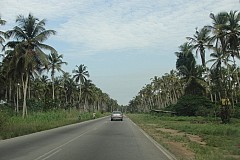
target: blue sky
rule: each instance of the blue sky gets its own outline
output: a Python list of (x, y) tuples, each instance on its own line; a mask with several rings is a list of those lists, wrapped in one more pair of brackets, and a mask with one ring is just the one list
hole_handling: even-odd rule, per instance
[(239, 10), (240, 6), (239, 0), (138, 0), (40, 0), (0, 0), (1, 11), (0, 12), (2, 19), (7, 20), (7, 24), (0, 28), (2, 30), (14, 28), (16, 16), (20, 14), (27, 16), (29, 12), (40, 19), (47, 19), (46, 29), (53, 29), (57, 31), (57, 35), (52, 37), (46, 42), (56, 48), (58, 52), (64, 56), (63, 60), (68, 62), (68, 66), (63, 66), (64, 70), (70, 72), (75, 69), (76, 65), (85, 64), (88, 68), (90, 75), (90, 79), (101, 89), (119, 102), (119, 104), (126, 105), (138, 92), (144, 85), (150, 83), (150, 78), (157, 76), (161, 76), (166, 73), (175, 68), (176, 57), (174, 52), (178, 51), (178, 46), (182, 44), (186, 41), (185, 37), (193, 35), (196, 27), (200, 28), (211, 24), (210, 13), (218, 13), (221, 11)]

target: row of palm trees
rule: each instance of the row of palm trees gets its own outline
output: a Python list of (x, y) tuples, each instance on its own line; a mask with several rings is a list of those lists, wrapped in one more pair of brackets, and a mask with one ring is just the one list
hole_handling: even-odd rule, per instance
[[(14, 102), (17, 113), (19, 109), (18, 101), (21, 97), (23, 101), (22, 105), (22, 115), (24, 118), (27, 114), (27, 100), (32, 98), (37, 99), (40, 101), (46, 101), (50, 96), (53, 102), (56, 98), (64, 106), (68, 105), (70, 106), (74, 106), (80, 109), (84, 106), (83, 111), (90, 110), (90, 106), (98, 110), (105, 110), (109, 109), (109, 106), (114, 107), (118, 106), (116, 101), (110, 98), (107, 94), (102, 92), (101, 89), (96, 87), (89, 79), (89, 74), (86, 66), (82, 64), (76, 67), (73, 71), (73, 76), (62, 70), (61, 66), (68, 63), (63, 61), (63, 55), (59, 55), (53, 47), (44, 43), (49, 37), (56, 34), (56, 31), (45, 29), (46, 19), (40, 20), (31, 14), (26, 17), (19, 15), (16, 19), (17, 26), (12, 29), (5, 32), (1, 31), (0, 34), (0, 42), (2, 46), (3, 54), (1, 54), (3, 58), (0, 67), (0, 79), (1, 83), (0, 95), (0, 99), (4, 99), (8, 102)], [(55, 77), (57, 72), (62, 72), (64, 76)], [(4, 25), (7, 21), (0, 19), (0, 25)], [(46, 75), (43, 74), (50, 72), (51, 79), (50, 81)]]
[[(186, 37), (188, 41), (179, 46), (179, 51), (174, 53), (177, 57), (176, 66), (176, 70), (169, 73), (161, 77), (154, 77), (151, 83), (142, 88), (139, 92), (137, 96), (132, 99), (129, 104), (131, 110), (141, 112), (149, 111), (151, 109), (161, 109), (176, 103), (179, 97), (187, 94), (207, 96), (212, 102), (219, 103), (222, 98), (230, 98), (232, 106), (233, 106), (240, 101), (240, 69), (235, 61), (240, 58), (239, 54), (240, 46), (240, 12), (236, 11), (231, 11), (229, 12), (221, 12), (217, 14), (210, 13), (210, 17), (212, 20), (212, 25), (206, 26), (200, 29), (196, 28), (195, 34), (191, 37)], [(195, 57), (200, 53), (201, 61), (201, 65), (197, 65)], [(209, 53), (210, 59), (206, 61), (206, 49)], [(196, 56), (193, 55), (195, 51)]]

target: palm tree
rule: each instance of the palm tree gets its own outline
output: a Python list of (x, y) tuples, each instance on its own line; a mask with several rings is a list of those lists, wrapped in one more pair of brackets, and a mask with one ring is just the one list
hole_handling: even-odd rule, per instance
[[(236, 67), (235, 61), (235, 57), (239, 57), (239, 39), (240, 31), (239, 33), (240, 27), (239, 23), (240, 21), (240, 14), (235, 11), (230, 11), (229, 13), (225, 12), (221, 12), (216, 15), (215, 15), (211, 13), (210, 17), (213, 21), (213, 25), (208, 27), (212, 30), (213, 36), (211, 40), (213, 42), (215, 42), (215, 46), (220, 54), (221, 52), (222, 56), (221, 54), (222, 61), (227, 68), (227, 73), (226, 71), (227, 77), (227, 81), (228, 85), (225, 86), (225, 97), (229, 97), (232, 93), (230, 72), (231, 64), (228, 63), (230, 62), (229, 57), (232, 56), (233, 60), (233, 66)], [(221, 76), (222, 80), (223, 78), (223, 74)], [(220, 61), (219, 64), (221, 63)]]
[(226, 25), (228, 21), (228, 13), (226, 12), (221, 12), (215, 15), (212, 13), (211, 12), (210, 17), (212, 20), (213, 25), (211, 26), (205, 26), (207, 27), (212, 31), (213, 35), (210, 40), (211, 43), (214, 43), (215, 41), (215, 47), (218, 48), (222, 48), (223, 54), (226, 54), (226, 50), (227, 44), (225, 36), (226, 36)]
[(210, 35), (210, 31), (207, 27), (203, 27), (199, 32), (196, 28), (195, 36), (194, 34), (193, 37), (187, 37), (188, 40), (190, 40), (190, 44), (192, 44), (194, 49), (196, 49), (196, 55), (199, 51), (201, 58), (203, 67), (207, 66), (206, 65), (205, 60), (205, 48), (209, 48), (212, 46), (209, 44), (210, 38), (209, 33)]
[(51, 52), (53, 53), (49, 54), (48, 58), (49, 60), (48, 71), (51, 70), (52, 87), (52, 98), (55, 99), (55, 77), (54, 77), (56, 70), (59, 71), (61, 71), (63, 73), (65, 72), (61, 69), (61, 65), (64, 64), (68, 65), (67, 64), (67, 62), (64, 62), (62, 61), (63, 55), (58, 55), (58, 53)]
[[(0, 44), (2, 45), (3, 42), (5, 42), (5, 39), (1, 36), (2, 34), (5, 38), (6, 35), (5, 32), (1, 31), (0, 32)], [(6, 21), (2, 19), (1, 18), (0, 16), (0, 25), (5, 25)]]
[(83, 89), (82, 89), (85, 101), (84, 99), (84, 111), (86, 111), (87, 107), (90, 112), (90, 109), (88, 107), (89, 101), (93, 99), (94, 97), (94, 86), (91, 82), (91, 80), (88, 80), (84, 81), (83, 85)]
[(233, 58), (238, 57), (239, 59), (239, 52), (240, 38), (239, 40), (240, 32), (240, 12), (237, 13), (237, 11), (230, 11), (230, 13), (228, 15), (228, 23), (226, 25), (226, 31), (227, 29), (226, 37), (228, 45), (228, 49), (230, 50), (230, 53), (233, 59), (234, 65), (235, 67), (235, 59)]
[(72, 78), (69, 78), (64, 81), (65, 96), (66, 100), (66, 104), (74, 104), (72, 103), (74, 98), (73, 96), (74, 91), (75, 92), (77, 84), (75, 82)]
[(26, 19), (23, 15), (19, 15), (16, 20), (19, 26), (15, 26), (13, 29), (6, 32), (7, 34), (18, 41), (10, 41), (5, 45), (8, 47), (13, 48), (15, 53), (14, 57), (16, 57), (16, 61), (12, 62), (15, 63), (15, 68), (21, 69), (21, 76), (22, 84), (24, 92), (23, 97), (23, 117), (25, 117), (27, 113), (27, 108), (26, 101), (28, 84), (29, 80), (29, 76), (34, 74), (34, 72), (39, 73), (41, 66), (48, 66), (48, 61), (47, 56), (42, 49), (49, 50), (53, 52), (57, 51), (52, 47), (43, 43), (50, 35), (54, 35), (57, 33), (53, 30), (47, 30), (44, 28), (46, 21), (45, 19), (41, 20), (37, 19), (30, 13)]
[(205, 81), (202, 78), (203, 67), (202, 69), (201, 67), (196, 65), (196, 62), (192, 53), (192, 49), (191, 45), (188, 45), (188, 43), (185, 43), (179, 47), (180, 51), (181, 52), (175, 52), (178, 58), (177, 57), (176, 68), (178, 69), (179, 73), (182, 77), (182, 81), (183, 79), (185, 83), (185, 94), (202, 95), (203, 93), (204, 88), (207, 86)]
[(73, 72), (74, 73), (76, 74), (74, 76), (73, 74), (73, 79), (75, 79), (75, 82), (79, 83), (79, 109), (80, 109), (81, 93), (81, 89), (84, 82), (87, 81), (88, 76), (89, 78), (89, 73), (86, 69), (88, 68), (82, 64), (80, 66), (76, 66), (77, 68), (78, 69), (74, 69)]
[(210, 57), (212, 57), (212, 59), (208, 60), (207, 63), (212, 62), (213, 62), (212, 66), (211, 67), (212, 71), (214, 69), (218, 69), (216, 70), (220, 71), (220, 75), (221, 73), (221, 69), (223, 60), (225, 59), (225, 55), (223, 54), (221, 49), (219, 48), (214, 47), (212, 48), (214, 52), (210, 54)]
[(179, 74), (182, 76), (184, 76), (184, 72), (183, 74), (181, 70), (181, 66), (183, 66), (183, 65), (189, 70), (190, 70), (195, 67), (196, 63), (195, 59), (192, 53), (192, 49), (193, 49), (192, 45), (188, 44), (190, 43), (185, 42), (184, 44), (179, 46), (179, 48), (180, 52), (175, 52), (176, 57), (177, 55), (176, 67), (178, 71), (179, 69)]

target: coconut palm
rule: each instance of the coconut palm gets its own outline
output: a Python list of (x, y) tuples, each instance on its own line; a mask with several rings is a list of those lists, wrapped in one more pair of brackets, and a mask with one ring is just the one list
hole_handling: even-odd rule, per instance
[(87, 79), (89, 76), (89, 72), (87, 71), (87, 67), (82, 64), (80, 66), (76, 66), (77, 68), (78, 69), (74, 69), (73, 72), (74, 73), (75, 73), (73, 76), (73, 80), (74, 78), (75, 82), (79, 83), (79, 109), (80, 107), (81, 95), (81, 91), (83, 83), (86, 81), (87, 81)]
[[(77, 85), (73, 79), (71, 78), (69, 78), (64, 81), (65, 96), (66, 104), (72, 104), (74, 98), (73, 95), (76, 89)], [(68, 105), (67, 107), (69, 107)]]
[(207, 66), (206, 65), (205, 58), (205, 48), (210, 48), (212, 45), (209, 44), (210, 38), (209, 33), (210, 35), (210, 30), (206, 27), (204, 27), (199, 31), (196, 29), (195, 35), (194, 33), (193, 37), (187, 37), (188, 40), (190, 40), (190, 44), (192, 44), (194, 49), (196, 49), (196, 55), (199, 51), (201, 58), (203, 67)]
[(88, 108), (89, 111), (88, 105), (90, 100), (93, 100), (94, 96), (94, 87), (95, 87), (93, 83), (91, 83), (91, 80), (87, 80), (85, 81), (84, 81), (82, 90), (84, 97), (84, 110), (85, 112)]
[(196, 65), (196, 63), (195, 58), (194, 58), (192, 53), (192, 49), (191, 45), (188, 45), (188, 43), (185, 43), (179, 47), (180, 51), (181, 52), (175, 52), (175, 53), (177, 56), (176, 68), (178, 69), (179, 73), (182, 77), (183, 82), (184, 80), (185, 86), (185, 94), (202, 95), (205, 87), (208, 85), (206, 83), (202, 78), (203, 67), (202, 69), (201, 67)]
[(214, 46), (217, 48), (222, 48), (223, 53), (226, 54), (226, 50), (227, 44), (225, 36), (226, 36), (226, 25), (228, 21), (228, 13), (226, 12), (221, 12), (215, 15), (212, 12), (210, 15), (210, 19), (211, 17), (213, 26), (205, 26), (208, 27), (212, 32), (213, 36), (211, 38), (210, 42), (215, 44)]
[[(6, 36), (5, 32), (2, 31), (0, 31), (0, 43), (2, 45), (3, 42), (5, 42), (5, 40), (4, 37)], [(0, 25), (5, 25), (6, 22), (5, 20), (1, 19), (1, 17), (0, 17)], [(4, 36), (3, 38), (2, 36)], [(1, 35), (2, 35), (2, 36)]]
[(196, 63), (195, 59), (192, 53), (192, 49), (193, 49), (192, 45), (188, 44), (190, 43), (185, 42), (184, 44), (179, 46), (179, 48), (180, 52), (175, 52), (176, 57), (177, 55), (176, 67), (179, 72), (179, 73), (181, 76), (185, 76), (184, 73), (182, 73), (181, 69), (183, 68), (180, 66), (184, 66), (189, 70), (190, 70), (195, 67)]
[(55, 99), (55, 76), (54, 78), (56, 70), (61, 72), (63, 73), (65, 72), (61, 69), (61, 65), (63, 64), (67, 64), (67, 62), (64, 62), (62, 61), (63, 55), (58, 55), (58, 53), (51, 52), (53, 53), (49, 54), (48, 58), (49, 60), (48, 71), (51, 70), (52, 87), (52, 98)]
[(53, 52), (57, 51), (52, 47), (43, 43), (50, 36), (56, 33), (54, 30), (46, 30), (44, 27), (46, 23), (45, 19), (41, 20), (37, 19), (30, 13), (26, 19), (23, 15), (19, 15), (16, 20), (17, 25), (13, 29), (6, 32), (9, 36), (13, 37), (17, 41), (10, 41), (5, 45), (8, 47), (13, 48), (15, 53), (14, 57), (16, 57), (16, 61), (12, 62), (15, 63), (15, 68), (21, 69), (21, 76), (22, 84), (24, 92), (23, 97), (24, 97), (23, 102), (23, 117), (25, 117), (27, 113), (26, 101), (28, 84), (29, 80), (29, 76), (36, 72), (40, 71), (41, 66), (48, 66), (48, 61), (47, 56), (42, 49), (49, 50)]
[(228, 15), (228, 23), (226, 25), (226, 29), (227, 31), (226, 36), (228, 47), (228, 48), (233, 59), (234, 64), (235, 66), (235, 57), (239, 58), (239, 52), (240, 38), (239, 40), (240, 32), (240, 12), (234, 11), (230, 11)]

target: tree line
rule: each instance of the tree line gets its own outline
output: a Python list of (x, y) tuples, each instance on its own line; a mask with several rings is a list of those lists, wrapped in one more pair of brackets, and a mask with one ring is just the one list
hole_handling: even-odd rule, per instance
[[(200, 29), (196, 28), (195, 33), (190, 37), (186, 37), (187, 41), (179, 46), (179, 51), (175, 52), (177, 58), (176, 63), (176, 70), (172, 70), (161, 77), (156, 76), (151, 79), (151, 83), (144, 86), (134, 98), (130, 101), (129, 106), (131, 111), (142, 112), (147, 112), (152, 109), (163, 109), (170, 106), (176, 105), (183, 96), (191, 95), (196, 96), (202, 96), (208, 98), (214, 105), (221, 105), (221, 100), (225, 99), (229, 100), (229, 103), (234, 110), (238, 106), (239, 108), (240, 94), (240, 69), (237, 62), (239, 60), (240, 40), (240, 11), (231, 11), (229, 12), (222, 12), (215, 14), (211, 13), (210, 17), (212, 21), (212, 25), (207, 25)], [(196, 58), (199, 54), (201, 59), (201, 64), (197, 64)], [(206, 52), (211, 59), (206, 60)], [(192, 106), (188, 106), (187, 109), (191, 109)]]
[[(9, 30), (5, 31), (0, 31), (0, 43), (2, 47), (2, 60), (0, 63), (0, 99), (3, 102), (7, 102), (8, 105), (12, 106), (16, 113), (22, 112), (22, 116), (25, 117), (29, 110), (34, 111), (42, 111), (61, 108), (65, 109), (76, 108), (82, 111), (102, 111), (110, 111), (118, 107), (117, 101), (113, 99), (94, 84), (89, 78), (89, 73), (86, 66), (82, 64), (76, 66), (72, 73), (66, 72), (62, 69), (62, 65), (67, 65), (67, 62), (63, 62), (63, 55), (58, 54), (57, 50), (44, 42), (51, 36), (55, 35), (57, 31), (45, 29), (46, 19), (39, 20), (39, 19), (30, 14), (26, 17), (19, 15), (16, 19), (16, 26)], [(0, 18), (0, 25), (5, 25), (6, 21)], [(61, 72), (62, 76), (56, 76), (56, 72)], [(47, 77), (50, 73), (51, 78)]]

